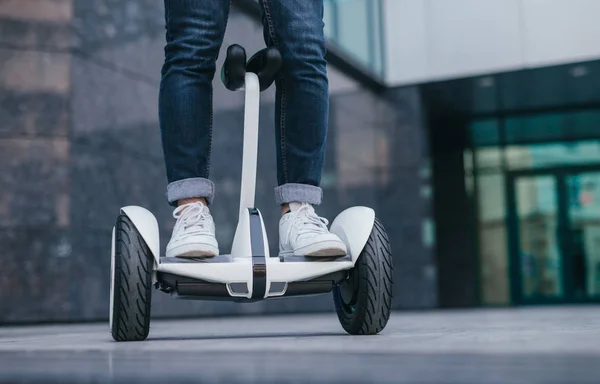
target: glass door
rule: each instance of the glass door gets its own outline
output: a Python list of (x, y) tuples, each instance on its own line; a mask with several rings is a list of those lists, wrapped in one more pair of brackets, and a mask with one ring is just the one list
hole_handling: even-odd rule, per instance
[(568, 251), (570, 261), (569, 265), (573, 298), (578, 301), (583, 300), (596, 299), (600, 298), (600, 170), (590, 172), (572, 173), (564, 175), (567, 187), (568, 201), (568, 229), (570, 240)]
[(511, 236), (511, 289), (514, 302), (521, 303), (533, 302), (558, 301), (563, 300), (564, 296), (563, 261), (563, 253), (560, 240), (560, 216), (559, 191), (557, 177), (551, 174), (523, 175), (510, 178), (509, 197), (511, 211), (509, 215), (513, 222), (509, 225)]
[(600, 169), (565, 167), (549, 169), (542, 171), (525, 171), (509, 173), (507, 181), (508, 220), (510, 253), (511, 299), (515, 304), (525, 304), (600, 301)]

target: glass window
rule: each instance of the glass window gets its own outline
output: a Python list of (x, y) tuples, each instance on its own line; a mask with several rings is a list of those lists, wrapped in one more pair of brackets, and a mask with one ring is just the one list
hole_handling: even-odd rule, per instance
[(383, 77), (383, 40), (381, 20), (381, 0), (325, 0), (325, 32), (328, 39), (371, 71), (377, 76)]
[(564, 114), (543, 114), (539, 115), (511, 118), (505, 119), (506, 139), (506, 143), (514, 143), (547, 140), (550, 138), (561, 139), (562, 137)]
[(509, 169), (531, 169), (558, 166), (589, 164), (600, 164), (600, 141), (594, 140), (589, 141), (565, 143), (554, 143), (514, 146), (510, 146), (506, 148), (506, 161)]
[(575, 294), (579, 297), (600, 297), (600, 171), (574, 174), (567, 176), (566, 180), (568, 191), (568, 213), (570, 221), (570, 230), (573, 238), (570, 253), (574, 272)]
[[(469, 126), (471, 149), (465, 152), (465, 159), (474, 159), (465, 163), (465, 182), (468, 187), (474, 185), (478, 216), (477, 224), (479, 249), (481, 297), (484, 305), (509, 305), (513, 297), (517, 303), (549, 301), (574, 301), (600, 297), (600, 164), (600, 110), (583, 110), (570, 112), (557, 112), (502, 118), (483, 118), (472, 121)], [(507, 227), (508, 219), (514, 220), (515, 228)], [(516, 265), (509, 269), (509, 260), (515, 260)], [(511, 292), (511, 286), (519, 292)]]
[[(499, 147), (484, 147), (475, 149), (475, 164), (465, 161), (465, 183), (471, 184), (476, 180), (477, 188), (479, 252), (482, 300), (485, 305), (510, 305), (510, 278), (520, 280), (520, 299), (525, 301), (549, 299), (569, 300), (564, 285), (562, 263), (572, 263), (572, 290), (577, 299), (600, 297), (600, 187), (600, 171), (582, 172), (577, 170), (580, 165), (600, 165), (600, 141), (590, 140), (579, 142), (564, 142), (527, 145), (512, 145), (503, 149)], [(511, 277), (508, 270), (510, 250), (506, 217), (511, 208), (516, 214), (516, 232), (518, 236), (520, 275)], [(519, 175), (514, 179), (515, 207), (507, 207), (507, 176), (508, 172), (540, 169), (540, 174)], [(558, 182), (565, 183), (569, 222), (559, 224)], [(572, 239), (564, 262), (558, 240), (560, 236)], [(463, 154), (467, 160), (472, 156), (470, 150)], [(504, 155), (506, 168), (502, 168)], [(558, 174), (566, 174), (563, 180)], [(559, 228), (563, 231), (557, 236)]]
[(500, 172), (502, 164), (502, 149), (497, 147), (485, 147), (483, 148), (478, 148), (476, 151), (476, 160), (478, 171), (479, 173), (496, 172)]
[(521, 265), (521, 273), (522, 295), (525, 300), (558, 297), (563, 295), (561, 259), (561, 253), (557, 239), (558, 219), (557, 185), (555, 176), (549, 175), (537, 175), (535, 176), (521, 177), (516, 180), (516, 186), (517, 222), (519, 237), (519, 257)]
[[(582, 140), (598, 137), (600, 132), (600, 109), (569, 112), (556, 112), (522, 116), (509, 117), (504, 119), (498, 118), (476, 119), (470, 124), (469, 129), (472, 143), (475, 147), (486, 146), (502, 146), (502, 131), (504, 131), (504, 145), (534, 144), (532, 143)], [(505, 127), (500, 127), (503, 121)]]
[(326, 38), (331, 39), (335, 38), (336, 31), (335, 12), (334, 5), (332, 1), (325, 1), (324, 6), (324, 31)]
[(465, 150), (463, 154), (463, 159), (465, 174), (465, 187), (468, 194), (472, 196), (474, 189), (474, 184), (473, 161), (473, 152), (470, 150)]
[(487, 305), (506, 305), (510, 303), (508, 256), (506, 221), (506, 205), (504, 192), (505, 178), (504, 173), (478, 175), (478, 201), (479, 221), (478, 225), (479, 239), (480, 266), (482, 297), (483, 303)]
[(500, 144), (499, 125), (497, 119), (487, 119), (483, 120), (477, 120), (471, 123), (469, 128), (471, 137), (472, 144), (477, 147), (482, 146), (495, 146)]
[(586, 110), (564, 113), (552, 113), (540, 114), (510, 118), (506, 118), (506, 143), (513, 144), (541, 141), (549, 141), (570, 140), (597, 136), (600, 131), (600, 110)]
[(338, 16), (339, 34), (337, 37), (337, 43), (349, 52), (365, 63), (370, 63), (369, 48), (369, 34), (368, 32), (370, 19), (368, 21), (366, 10), (367, 6), (367, 2), (360, 0), (349, 0), (347, 1), (338, 1), (337, 8)]

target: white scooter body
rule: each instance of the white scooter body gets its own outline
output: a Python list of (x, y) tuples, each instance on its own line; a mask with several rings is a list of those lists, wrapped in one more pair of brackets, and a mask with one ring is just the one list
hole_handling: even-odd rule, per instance
[[(328, 292), (335, 282), (345, 278), (345, 274), (331, 275), (352, 269), (369, 238), (375, 221), (375, 212), (369, 207), (352, 207), (339, 214), (332, 223), (330, 231), (338, 236), (347, 245), (348, 255), (340, 258), (307, 258), (300, 256), (270, 257), (268, 240), (261, 214), (254, 206), (258, 142), (260, 88), (258, 76), (254, 73), (248, 72), (245, 77), (245, 103), (243, 160), (239, 219), (233, 242), (231, 253), (203, 259), (189, 259), (160, 257), (159, 228), (155, 216), (149, 211), (139, 206), (128, 206), (121, 208), (121, 212), (129, 218), (147, 245), (154, 258), (153, 282), (162, 289), (179, 298), (251, 301), (274, 297)], [(329, 276), (321, 285), (318, 278)], [(112, 258), (116, 257), (112, 249)]]
[(141, 341), (147, 338), (150, 330), (152, 286), (170, 294), (175, 298), (248, 302), (269, 298), (326, 293), (331, 292), (340, 325), (351, 335), (377, 334), (385, 328), (391, 314), (393, 286), (393, 259), (388, 235), (372, 209), (365, 207), (354, 207), (345, 210), (334, 219), (330, 228), (347, 246), (347, 255), (340, 257), (305, 257), (301, 255), (269, 255), (269, 244), (261, 214), (254, 206), (256, 182), (260, 92), (272, 85), (282, 64), (282, 54), (274, 47), (268, 47), (258, 52), (247, 62), (244, 47), (234, 44), (229, 46), (221, 75), (225, 87), (233, 91), (245, 88), (245, 107), (243, 157), (239, 219), (232, 245), (231, 253), (210, 258), (160, 258), (159, 227), (155, 217), (146, 209), (135, 206), (122, 207), (113, 229), (111, 252), (110, 312), (109, 319), (111, 334), (115, 341)]

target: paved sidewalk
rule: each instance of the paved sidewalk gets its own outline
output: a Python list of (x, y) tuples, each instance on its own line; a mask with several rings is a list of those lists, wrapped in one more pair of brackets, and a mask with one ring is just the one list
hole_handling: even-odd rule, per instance
[(175, 321), (153, 321), (148, 341), (133, 343), (115, 343), (110, 337), (107, 324), (11, 327), (0, 327), (0, 382), (121, 382), (125, 383), (206, 382), (288, 382), (491, 383), (600, 383), (600, 307), (567, 307), (395, 313), (382, 335), (365, 337), (345, 335), (334, 314), (228, 318)]

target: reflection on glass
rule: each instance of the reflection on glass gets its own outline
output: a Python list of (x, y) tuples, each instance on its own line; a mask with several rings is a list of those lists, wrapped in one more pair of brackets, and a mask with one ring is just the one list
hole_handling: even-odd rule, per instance
[(575, 295), (579, 298), (600, 296), (600, 172), (585, 173), (567, 176), (568, 200), (572, 246), (570, 250), (570, 256), (573, 268), (573, 276)]
[(335, 36), (335, 27), (336, 29), (335, 20), (335, 15), (334, 11), (335, 11), (334, 5), (332, 1), (324, 1), (324, 32), (326, 38), (330, 39)]
[(590, 109), (581, 111), (563, 112), (555, 112), (509, 117), (504, 119), (498, 118), (477, 119), (470, 123), (470, 131), (472, 143), (476, 146), (500, 146), (502, 142), (508, 145), (516, 145), (545, 142), (555, 142), (581, 140), (598, 137), (598, 121), (600, 121), (600, 109)]
[(553, 176), (534, 176), (532, 177), (521, 177), (516, 180), (517, 215), (521, 264), (522, 294), (524, 299), (557, 298), (563, 296), (563, 291), (561, 275), (561, 256), (557, 238), (557, 224), (558, 216), (556, 180)]
[(487, 305), (506, 305), (510, 303), (507, 237), (505, 221), (506, 206), (504, 194), (504, 187), (505, 179), (504, 174), (478, 175), (479, 242), (481, 285), (483, 303)]
[(541, 168), (553, 166), (562, 166), (571, 164), (576, 165), (600, 162), (600, 142), (596, 140), (589, 141), (566, 143), (552, 143), (531, 145), (515, 146), (510, 146), (506, 147), (506, 156), (507, 166), (511, 169), (522, 169)]
[(477, 147), (486, 146), (496, 146), (500, 145), (500, 139), (499, 126), (498, 119), (480, 119), (474, 121), (470, 123), (469, 128), (472, 143)]
[(324, 15), (326, 37), (370, 70), (375, 76), (383, 77), (383, 45), (382, 26), (380, 18), (381, 14), (381, 0), (325, 0)]
[(488, 171), (497, 171), (501, 167), (502, 163), (502, 152), (501, 148), (497, 147), (484, 147), (476, 149), (476, 157), (477, 167), (480, 173)]
[(367, 63), (369, 62), (369, 34), (368, 32), (370, 20), (367, 19), (367, 5), (368, 1), (362, 0), (337, 1), (339, 33), (337, 37), (337, 42), (352, 54)]
[(600, 109), (592, 109), (588, 110), (567, 112), (554, 112), (537, 114), (526, 116), (516, 116), (505, 119), (506, 137), (506, 143), (513, 144), (540, 141), (559, 141), (590, 137), (597, 137), (598, 127), (598, 122), (600, 119)]
[(464, 178), (465, 183), (465, 187), (468, 195), (472, 196), (474, 189), (473, 161), (473, 152), (470, 150), (465, 150), (463, 153), (463, 159), (465, 179)]
[[(600, 171), (566, 174), (568, 167), (593, 166), (600, 165), (600, 140), (598, 136), (598, 122), (600, 118), (600, 109), (570, 112), (556, 112), (533, 115), (475, 119), (468, 126), (473, 153), (473, 166), (465, 160), (465, 186), (469, 192), (473, 189), (478, 209), (479, 252), (481, 296), (485, 305), (510, 304), (508, 282), (521, 281), (523, 299), (534, 300), (548, 298), (573, 300), (591, 298), (600, 299)], [(516, 207), (507, 207), (504, 199), (506, 175), (513, 171), (541, 170), (538, 176), (518, 177), (515, 181)], [(522, 275), (511, 276), (508, 271), (509, 249), (508, 236), (514, 230), (518, 235)], [(517, 228), (506, 227), (505, 211), (517, 211)], [(565, 201), (558, 201), (557, 184), (560, 180), (560, 190), (566, 190)], [(566, 215), (570, 216), (569, 222), (558, 223)]]

